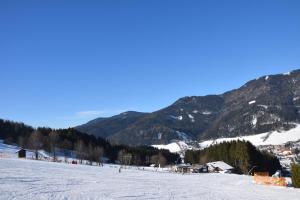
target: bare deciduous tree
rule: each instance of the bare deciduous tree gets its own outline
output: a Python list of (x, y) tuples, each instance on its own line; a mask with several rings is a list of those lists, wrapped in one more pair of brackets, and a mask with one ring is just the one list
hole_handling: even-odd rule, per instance
[(92, 165), (92, 161), (94, 160), (94, 148), (92, 144), (90, 142), (86, 151), (86, 158), (89, 162), (90, 165)]
[(155, 164), (157, 167), (159, 164), (158, 159), (159, 161), (158, 156), (159, 155), (153, 155), (152, 157), (151, 155), (150, 162), (151, 164)]
[(131, 154), (126, 152), (125, 150), (121, 150), (120, 152), (119, 150), (118, 157), (118, 161), (119, 161), (121, 165), (126, 165), (124, 166), (129, 165), (131, 164), (132, 155)]
[(162, 153), (160, 152), (158, 156), (158, 162), (161, 167), (164, 167), (165, 166), (167, 162), (166, 159)]
[(147, 155), (145, 158), (145, 164), (148, 165), (149, 165), (151, 161), (149, 156)]
[(103, 148), (99, 147), (95, 147), (94, 150), (94, 159), (97, 163), (98, 161), (98, 165), (101, 165), (101, 161), (103, 154), (104, 150), (103, 152)]
[(151, 163), (157, 165), (155, 166), (159, 166), (164, 167), (166, 164), (166, 159), (161, 152), (157, 155), (155, 155), (151, 156), (150, 161)]
[(64, 155), (65, 162), (67, 162), (67, 158), (69, 155), (70, 149), (72, 149), (72, 145), (70, 141), (66, 140), (64, 140), (62, 144), (63, 151)]
[(82, 165), (82, 160), (84, 159), (85, 155), (85, 150), (86, 148), (84, 142), (81, 140), (80, 140), (75, 144), (76, 156), (79, 160)]
[(204, 155), (199, 158), (199, 163), (202, 164), (206, 164), (208, 161), (207, 155)]
[(22, 148), (25, 148), (26, 146), (26, 141), (25, 137), (21, 136), (18, 137), (18, 143), (17, 141), (18, 145)]
[(56, 152), (57, 144), (59, 137), (57, 133), (53, 131), (49, 133), (49, 139), (51, 152), (53, 156), (53, 161), (56, 161), (57, 159)]
[(32, 148), (35, 152), (35, 158), (37, 161), (38, 157), (38, 151), (42, 146), (42, 137), (39, 131), (37, 130), (35, 130), (30, 136), (28, 140), (28, 141), (30, 148)]

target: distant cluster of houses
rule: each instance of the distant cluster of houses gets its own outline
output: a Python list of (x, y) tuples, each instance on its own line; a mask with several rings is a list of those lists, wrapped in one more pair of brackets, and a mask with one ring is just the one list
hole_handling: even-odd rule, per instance
[(257, 147), (261, 150), (267, 151), (275, 155), (279, 156), (283, 156), (298, 155), (300, 152), (300, 141), (296, 142), (288, 142), (284, 144), (280, 145), (269, 145), (259, 146)]
[(298, 142), (290, 142), (280, 145), (270, 145), (258, 146), (258, 149), (262, 151), (267, 151), (272, 154), (276, 156), (280, 161), (280, 162), (284, 169), (285, 169), (288, 171), (290, 171), (290, 164), (293, 163), (300, 163), (300, 141), (296, 141)]
[(222, 161), (217, 161), (215, 162), (210, 162), (202, 165), (198, 164), (196, 164), (192, 165), (184, 163), (176, 165), (172, 167), (172, 171), (180, 173), (231, 173), (234, 168), (226, 163)]

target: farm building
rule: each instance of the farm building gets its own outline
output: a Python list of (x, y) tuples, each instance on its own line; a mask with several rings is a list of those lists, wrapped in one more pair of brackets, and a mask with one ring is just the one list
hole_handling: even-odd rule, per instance
[(26, 150), (22, 148), (16, 152), (18, 154), (18, 158), (26, 158)]
[(196, 164), (194, 165), (192, 165), (191, 169), (192, 167), (192, 172), (195, 173), (208, 173), (208, 166), (204, 164), (205, 165)]
[(213, 172), (226, 173), (231, 173), (231, 172), (234, 168), (226, 163), (222, 161), (215, 161), (217, 162), (213, 162), (207, 163), (208, 169), (209, 172)]
[(192, 166), (189, 164), (182, 163), (182, 164), (175, 165), (173, 168), (174, 173), (175, 172), (184, 173), (188, 173), (192, 172)]

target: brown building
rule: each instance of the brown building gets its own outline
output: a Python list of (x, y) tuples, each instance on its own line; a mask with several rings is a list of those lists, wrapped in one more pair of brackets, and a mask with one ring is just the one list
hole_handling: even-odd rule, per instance
[(19, 158), (26, 158), (26, 150), (25, 149), (21, 149), (17, 151), (18, 157)]

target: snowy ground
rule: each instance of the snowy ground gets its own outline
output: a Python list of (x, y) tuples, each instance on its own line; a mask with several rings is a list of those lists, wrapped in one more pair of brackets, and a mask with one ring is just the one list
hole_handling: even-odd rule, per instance
[(224, 174), (193, 174), (187, 175), (158, 172), (145, 171), (134, 169), (124, 169), (120, 174), (118, 171), (118, 166), (106, 165), (102, 167), (57, 163), (9, 158), (0, 158), (0, 199), (6, 200), (13, 199), (119, 199), (181, 199), (240, 200), (240, 199), (247, 200), (274, 200), (278, 199), (299, 200), (300, 194), (300, 190), (291, 188), (257, 185), (252, 182), (252, 178), (247, 176)]

